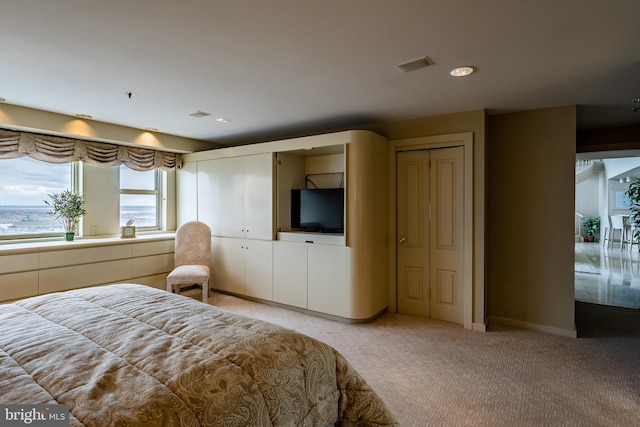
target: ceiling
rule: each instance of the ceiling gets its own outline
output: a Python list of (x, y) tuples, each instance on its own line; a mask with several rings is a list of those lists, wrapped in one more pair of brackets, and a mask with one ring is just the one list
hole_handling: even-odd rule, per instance
[[(578, 105), (579, 129), (640, 125), (640, 84), (640, 0), (320, 0), (247, 0), (227, 1), (205, 0), (55, 0), (3, 1), (0, 17), (0, 36), (3, 58), (0, 67), (0, 97), (10, 104), (71, 115), (88, 113), (94, 120), (224, 144), (234, 144), (370, 126), (376, 123), (482, 109), (492, 114), (564, 105)], [(393, 65), (427, 55), (433, 62), (432, 66), (402, 74)], [(463, 78), (450, 78), (449, 70), (460, 65), (473, 65), (478, 72)], [(199, 110), (211, 114), (200, 119), (189, 115)], [(216, 122), (217, 117), (230, 119), (229, 123)]]

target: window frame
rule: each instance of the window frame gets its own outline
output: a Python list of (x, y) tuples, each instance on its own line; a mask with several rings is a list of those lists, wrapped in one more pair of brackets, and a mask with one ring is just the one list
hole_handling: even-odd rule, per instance
[[(156, 195), (156, 206), (155, 213), (156, 223), (152, 226), (137, 226), (133, 224), (136, 228), (136, 232), (141, 231), (157, 231), (162, 230), (162, 226), (163, 220), (162, 221), (163, 210), (162, 206), (163, 194), (164, 191), (163, 186), (164, 179), (163, 178), (164, 171), (159, 168), (153, 169), (155, 190), (135, 189), (122, 189), (120, 182), (120, 174), (123, 168), (128, 167), (124, 165), (120, 165), (118, 170), (119, 178), (119, 198), (123, 195)], [(124, 224), (120, 224), (121, 212), (121, 204), (118, 211), (118, 220), (120, 227)]]
[[(63, 230), (54, 232), (42, 233), (5, 234), (0, 234), (0, 242), (8, 242), (13, 241), (20, 242), (37, 241), (57, 239), (64, 234), (64, 228)], [(70, 164), (71, 169), (70, 178), (70, 191), (82, 194), (81, 167), (82, 162), (78, 161), (66, 163), (63, 164)], [(82, 217), (80, 220), (80, 224), (77, 228), (76, 233), (77, 236), (82, 236)], [(33, 158), (34, 161), (46, 164), (51, 163)], [(14, 159), (2, 159), (1, 161), (10, 161)], [(24, 158), (22, 157), (17, 157), (16, 159)]]

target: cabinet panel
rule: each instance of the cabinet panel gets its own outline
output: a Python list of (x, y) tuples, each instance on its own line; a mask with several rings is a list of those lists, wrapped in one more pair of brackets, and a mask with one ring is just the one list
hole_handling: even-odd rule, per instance
[(346, 247), (326, 245), (310, 244), (308, 248), (308, 309), (343, 317), (349, 317), (348, 267)]
[(72, 289), (100, 284), (112, 283), (129, 280), (131, 276), (132, 259), (121, 260), (106, 262), (40, 270), (39, 293), (46, 293)]
[(164, 273), (168, 274), (173, 268), (173, 264), (174, 258), (173, 254), (160, 254), (145, 257), (133, 258), (132, 263), (132, 277), (140, 277)]
[(38, 295), (38, 271), (29, 271), (31, 272), (14, 273), (0, 276), (0, 301), (8, 301)]
[(165, 290), (166, 288), (166, 279), (167, 273), (160, 274), (149, 276), (135, 278), (132, 282), (133, 283), (141, 284), (155, 288)]
[(65, 266), (120, 259), (131, 258), (132, 254), (132, 244), (126, 245), (119, 245), (85, 248), (56, 251), (44, 252), (40, 253), (39, 258), (39, 265), (40, 269)]
[(245, 225), (245, 212), (244, 159), (241, 157), (234, 157), (230, 158), (220, 159), (219, 166), (220, 179), (219, 183), (220, 187), (220, 198), (219, 203), (221, 212), (220, 219), (220, 235), (231, 237), (245, 237), (244, 231)]
[(297, 243), (281, 242), (279, 241), (274, 243), (273, 264), (273, 300), (277, 302), (303, 308), (307, 308), (307, 244), (303, 243)]
[(273, 201), (274, 197), (273, 180), (274, 169), (273, 168), (273, 155), (269, 153), (243, 157), (245, 174), (244, 191), (245, 196), (244, 205), (245, 225), (246, 237), (254, 239), (273, 240)]
[(144, 243), (136, 243), (132, 245), (132, 255), (134, 258), (137, 257), (153, 255), (158, 254), (164, 254), (169, 253), (173, 254), (175, 245), (174, 244), (174, 238), (169, 240), (159, 241)]
[(32, 270), (36, 270), (38, 267), (38, 254), (34, 253), (29, 254), (24, 254), (10, 255), (0, 256), (0, 274), (23, 271)]
[(215, 285), (217, 289), (240, 294), (244, 294), (244, 239), (226, 238), (219, 238), (219, 247), (216, 258), (216, 264), (213, 269), (217, 271)]
[(182, 167), (176, 174), (176, 191), (179, 198), (179, 203), (177, 203), (177, 221), (179, 225), (189, 221), (197, 220), (197, 208), (198, 204), (196, 191), (197, 185), (197, 170), (198, 162), (185, 162)]
[(211, 289), (223, 289), (222, 284), (224, 280), (221, 270), (222, 256), (220, 246), (220, 242), (221, 238), (217, 236), (212, 236), (211, 240), (210, 277), (209, 283)]
[(219, 175), (220, 235), (230, 237), (245, 237), (254, 239), (273, 240), (273, 153), (257, 155), (217, 159), (216, 168)]
[[(221, 210), (220, 195), (220, 169), (222, 160), (217, 159), (198, 162), (197, 175), (197, 219), (210, 227), (213, 235), (220, 235)], [(193, 189), (189, 190), (193, 193)]]
[(253, 297), (271, 301), (273, 297), (272, 283), (273, 285), (272, 276), (273, 265), (272, 263), (273, 255), (272, 242), (261, 240), (250, 240), (246, 239), (244, 243), (245, 265), (245, 276), (244, 286), (245, 294)]

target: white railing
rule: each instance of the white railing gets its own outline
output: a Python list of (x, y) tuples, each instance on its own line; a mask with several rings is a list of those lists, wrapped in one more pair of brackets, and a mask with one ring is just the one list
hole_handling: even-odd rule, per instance
[(575, 212), (575, 219), (574, 224), (575, 232), (575, 236), (582, 236), (582, 232), (583, 222), (584, 215), (581, 214), (577, 212)]
[(583, 171), (587, 169), (593, 164), (600, 161), (601, 160), (578, 160), (577, 159), (575, 169), (576, 167), (576, 173), (582, 172)]

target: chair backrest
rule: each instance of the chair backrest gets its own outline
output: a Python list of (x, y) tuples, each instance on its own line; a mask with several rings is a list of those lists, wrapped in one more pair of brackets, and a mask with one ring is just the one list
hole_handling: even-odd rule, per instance
[(206, 224), (196, 221), (183, 223), (176, 231), (175, 241), (174, 266), (187, 265), (203, 265), (210, 266), (211, 248), (211, 230)]
[(611, 217), (610, 215), (611, 225), (613, 229), (623, 229), (624, 225), (623, 216), (617, 215), (612, 215)]

